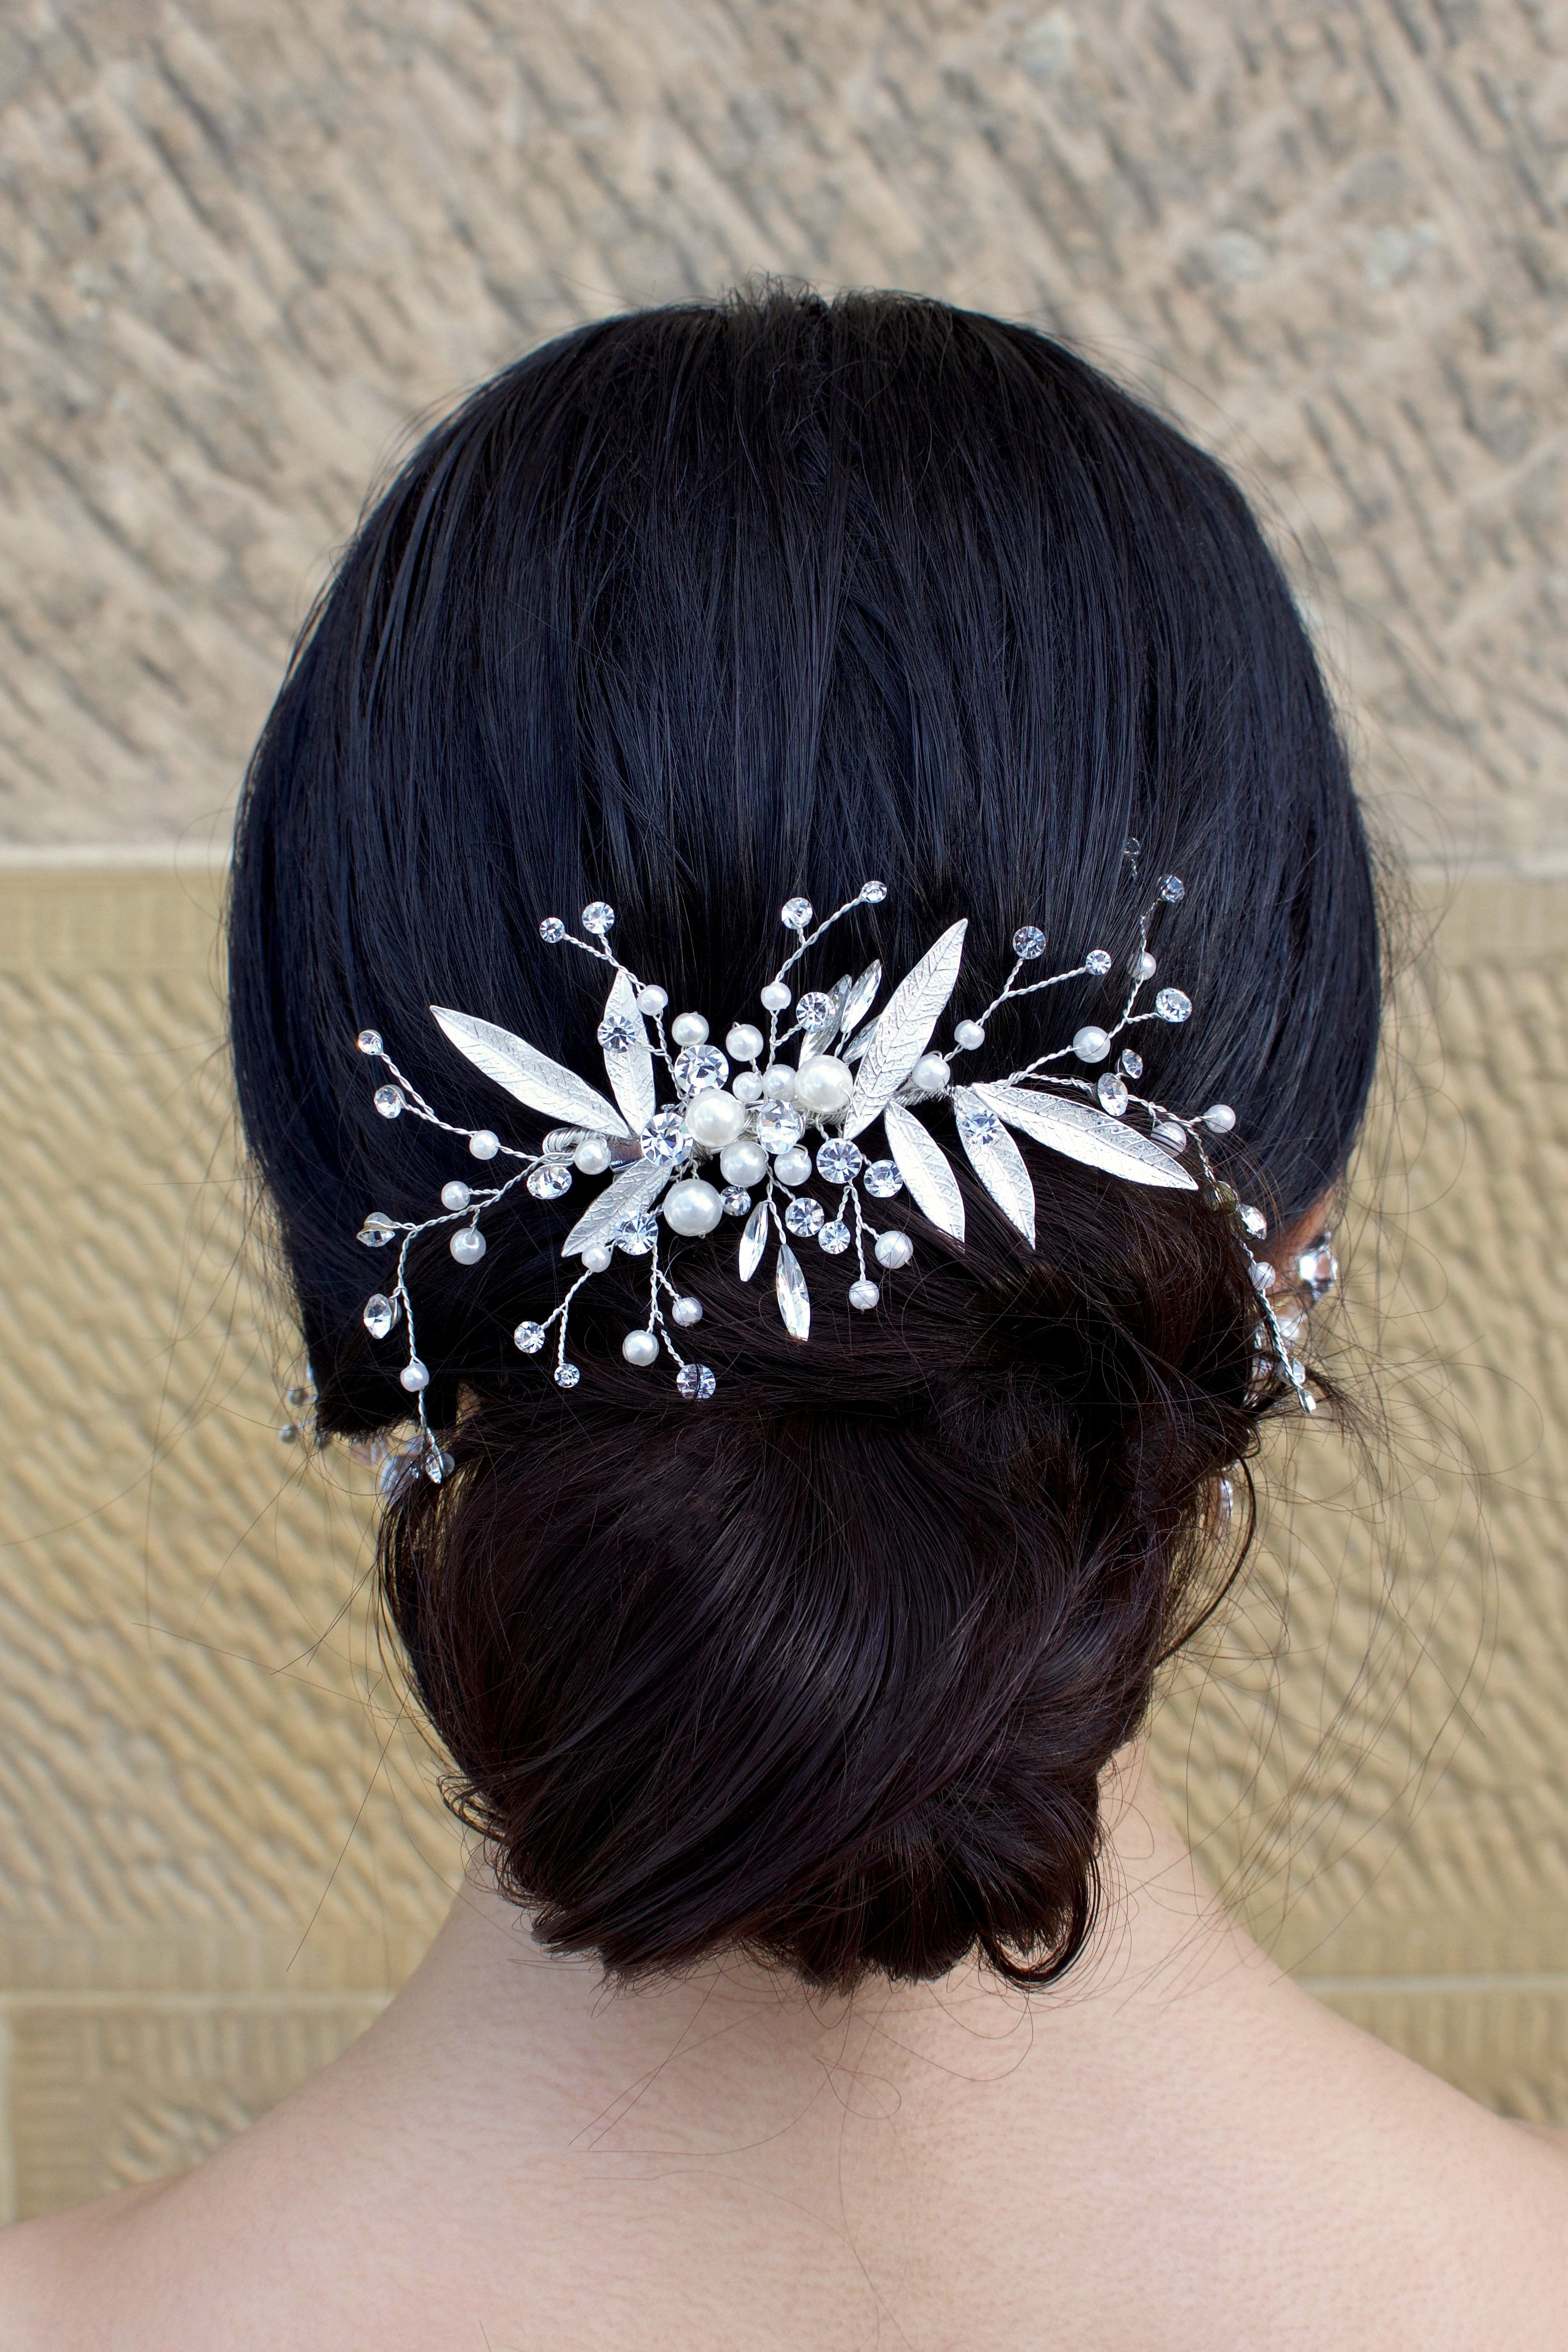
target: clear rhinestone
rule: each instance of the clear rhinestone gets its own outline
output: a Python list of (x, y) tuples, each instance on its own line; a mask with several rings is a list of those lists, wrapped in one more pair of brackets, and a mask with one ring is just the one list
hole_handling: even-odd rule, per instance
[(966, 1144), (983, 1150), (994, 1144), (1000, 1132), (1001, 1123), (995, 1113), (987, 1108), (962, 1115), (958, 1122), (961, 1135)]
[(1304, 1385), (1307, 1378), (1306, 1370), (1299, 1359), (1291, 1358), (1289, 1361), (1289, 1376), (1293, 1385), (1299, 1389)]
[(803, 1343), (810, 1338), (810, 1300), (808, 1287), (797, 1259), (787, 1243), (780, 1241), (776, 1262), (775, 1277), (775, 1294), (781, 1318), (790, 1337)]
[(676, 1377), (677, 1390), (682, 1396), (691, 1401), (706, 1400), (714, 1394), (716, 1385), (716, 1375), (707, 1365), (692, 1363), (682, 1366)]
[(556, 1384), (563, 1390), (574, 1389), (580, 1381), (580, 1368), (570, 1362), (563, 1362), (555, 1369), (553, 1376)]
[(377, 1030), (367, 1028), (359, 1033), (356, 1041), (358, 1051), (368, 1055), (379, 1055), (384, 1051), (382, 1035)]
[(800, 1114), (791, 1103), (769, 1099), (763, 1106), (757, 1117), (757, 1137), (766, 1150), (771, 1152), (784, 1151), (797, 1144), (804, 1130), (804, 1122)]
[(1164, 988), (1157, 992), (1155, 1002), (1155, 1011), (1161, 1020), (1176, 1024), (1185, 1023), (1189, 1017), (1193, 1009), (1190, 998), (1182, 991), (1172, 988)]
[(819, 1246), (826, 1253), (831, 1255), (841, 1255), (850, 1247), (852, 1237), (850, 1226), (837, 1218), (822, 1223), (816, 1234)]
[(861, 900), (866, 903), (879, 904), (884, 901), (887, 896), (887, 886), (882, 880), (873, 879), (862, 884), (859, 895)]
[(1145, 1066), (1141, 1055), (1132, 1049), (1124, 1049), (1119, 1057), (1119, 1066), (1124, 1076), (1135, 1081), (1142, 1079)]
[(1141, 841), (1135, 836), (1130, 835), (1125, 839), (1124, 855), (1126, 858), (1135, 861), (1141, 854), (1142, 847)]
[(377, 1088), (372, 1098), (377, 1112), (385, 1118), (393, 1119), (400, 1116), (405, 1106), (405, 1099), (400, 1087), (389, 1085)]
[(834, 1024), (837, 1009), (831, 997), (822, 991), (810, 991), (800, 996), (795, 1008), (798, 1020), (805, 1031), (814, 1034), (824, 1030)]
[(1085, 954), (1084, 962), (1087, 971), (1096, 976), (1103, 976), (1112, 971), (1113, 959), (1109, 952), (1102, 949), (1092, 949)]
[(742, 1218), (749, 1214), (752, 1205), (752, 1197), (749, 1192), (742, 1187), (729, 1187), (720, 1195), (725, 1213), (734, 1218)]
[(546, 1334), (545, 1328), (537, 1321), (525, 1319), (517, 1326), (513, 1335), (514, 1344), (520, 1351), (530, 1354), (538, 1353), (544, 1344)]
[(614, 1245), (626, 1254), (636, 1255), (647, 1255), (655, 1247), (658, 1238), (658, 1222), (652, 1213), (644, 1212), (634, 1217), (622, 1218), (615, 1226), (610, 1237)]
[(526, 1190), (535, 1198), (543, 1200), (556, 1198), (565, 1193), (572, 1184), (572, 1171), (570, 1166), (560, 1161), (547, 1161), (529, 1171), (526, 1179)]
[(613, 908), (602, 901), (594, 901), (582, 909), (581, 919), (584, 929), (591, 933), (602, 939), (613, 927), (616, 919)]
[(398, 1309), (392, 1299), (382, 1294), (374, 1294), (367, 1300), (362, 1312), (362, 1320), (365, 1328), (374, 1339), (383, 1339), (392, 1329), (397, 1317)]
[(891, 1197), (903, 1190), (904, 1180), (894, 1161), (889, 1158), (870, 1163), (863, 1171), (864, 1189), (873, 1198), (882, 1199)]
[(794, 897), (786, 902), (780, 911), (780, 920), (786, 928), (803, 933), (811, 923), (814, 912), (811, 903), (804, 897)]
[(1181, 878), (1174, 874), (1167, 874), (1161, 877), (1158, 886), (1158, 895), (1163, 901), (1168, 904), (1179, 903), (1185, 897), (1185, 886)]
[(668, 1164), (675, 1160), (687, 1146), (689, 1141), (680, 1112), (667, 1108), (656, 1113), (640, 1132), (640, 1141), (643, 1158), (662, 1164)]
[(1046, 944), (1045, 934), (1037, 926), (1026, 925), (1016, 930), (1012, 939), (1012, 946), (1016, 956), (1026, 961), (1037, 960), (1043, 955)]
[(797, 1237), (810, 1238), (819, 1233), (824, 1223), (824, 1211), (821, 1202), (809, 1195), (790, 1200), (784, 1214), (784, 1222), (789, 1231)]
[(717, 1048), (706, 1044), (687, 1046), (677, 1055), (672, 1067), (674, 1081), (684, 1093), (695, 1093), (723, 1087), (729, 1074), (729, 1064), (725, 1055)]
[(852, 1182), (863, 1167), (863, 1155), (857, 1145), (847, 1139), (836, 1138), (824, 1142), (818, 1150), (816, 1160), (817, 1171), (825, 1181), (840, 1186)]
[(1242, 1204), (1239, 1213), (1240, 1221), (1246, 1233), (1254, 1239), (1261, 1239), (1267, 1235), (1268, 1226), (1266, 1216), (1259, 1208), (1250, 1204)]
[(1111, 1071), (1101, 1074), (1097, 1082), (1096, 1092), (1102, 1109), (1113, 1118), (1121, 1118), (1126, 1113), (1129, 1098), (1126, 1085), (1120, 1076)]
[(608, 1016), (599, 1024), (596, 1034), (598, 1042), (607, 1052), (624, 1054), (636, 1045), (647, 1043), (640, 1024), (624, 1013), (617, 1013)]
[(385, 1246), (393, 1237), (395, 1226), (382, 1213), (371, 1213), (357, 1234), (358, 1240), (366, 1246), (375, 1248)]
[(538, 926), (539, 936), (546, 943), (556, 944), (565, 940), (567, 936), (567, 928), (563, 920), (555, 915), (542, 919)]
[(1298, 1278), (1309, 1293), (1314, 1304), (1319, 1303), (1333, 1287), (1339, 1277), (1338, 1264), (1329, 1242), (1322, 1240), (1299, 1256), (1297, 1263)]

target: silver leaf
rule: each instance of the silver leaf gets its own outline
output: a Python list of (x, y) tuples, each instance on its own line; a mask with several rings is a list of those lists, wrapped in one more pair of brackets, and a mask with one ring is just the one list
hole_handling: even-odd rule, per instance
[(603, 1019), (620, 1016), (632, 1022), (636, 1041), (622, 1052), (604, 1048), (605, 1066), (616, 1101), (633, 1132), (640, 1132), (654, 1113), (655, 1100), (653, 1066), (643, 1018), (638, 1007), (631, 977), (623, 968), (617, 968), (605, 1004)]
[(611, 1136), (626, 1136), (631, 1132), (613, 1105), (573, 1072), (550, 1059), (517, 1036), (496, 1025), (445, 1008), (431, 1006), (432, 1013), (452, 1044), (490, 1078), (525, 1105), (551, 1118)]
[(619, 1172), (570, 1231), (562, 1245), (562, 1257), (580, 1255), (591, 1245), (609, 1243), (614, 1230), (623, 1218), (637, 1216), (651, 1207), (673, 1174), (672, 1163), (639, 1159)]
[(1197, 1190), (1197, 1181), (1148, 1137), (1087, 1106), (1060, 1097), (998, 1083), (979, 1085), (970, 1090), (1011, 1127), (1064, 1155), (1134, 1182), (1171, 1189)]
[(883, 971), (880, 961), (874, 961), (855, 982), (848, 993), (841, 1019), (841, 1035), (847, 1041), (862, 1019), (880, 989)]
[(852, 985), (850, 975), (843, 975), (828, 992), (834, 1006), (834, 1016), (831, 1022), (820, 1032), (804, 1034), (798, 1060), (800, 1065), (821, 1054), (830, 1051), (839, 1034), (841, 1023), (843, 1007)]
[(797, 1258), (788, 1244), (780, 1240), (776, 1269), (776, 1294), (782, 1319), (790, 1337), (802, 1342), (809, 1339), (810, 1323), (810, 1295)]
[(956, 984), (967, 922), (961, 919), (938, 939), (898, 985), (877, 1022), (872, 1039), (861, 1058), (854, 1090), (845, 1114), (842, 1133), (852, 1139), (881, 1113), (928, 1045), (932, 1031)]
[[(1032, 1249), (1035, 1244), (1035, 1194), (1026, 1164), (1000, 1118), (972, 1087), (959, 1087), (952, 1090), (959, 1139), (973, 1167), (1004, 1213), (1024, 1235)], [(989, 1137), (983, 1137), (982, 1128), (990, 1128)]]
[(765, 1251), (768, 1234), (769, 1215), (768, 1203), (764, 1200), (751, 1211), (742, 1234), (738, 1255), (738, 1272), (742, 1281), (749, 1281), (755, 1273)]
[(878, 1022), (873, 1022), (862, 1028), (844, 1044), (841, 1058), (852, 1066), (858, 1062), (869, 1048), (876, 1032)]
[(883, 1125), (892, 1156), (915, 1202), (929, 1222), (961, 1244), (965, 1236), (965, 1213), (962, 1196), (946, 1155), (918, 1119), (894, 1101), (883, 1108)]

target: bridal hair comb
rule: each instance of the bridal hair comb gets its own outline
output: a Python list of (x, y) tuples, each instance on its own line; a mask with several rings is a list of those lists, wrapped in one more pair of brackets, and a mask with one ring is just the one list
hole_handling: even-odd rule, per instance
[[(713, 1369), (683, 1354), (680, 1338), (702, 1321), (700, 1298), (674, 1283), (664, 1259), (677, 1244), (737, 1221), (739, 1277), (750, 1282), (772, 1249), (775, 1300), (789, 1337), (809, 1339), (812, 1297), (795, 1244), (811, 1242), (830, 1259), (853, 1258), (850, 1307), (869, 1313), (881, 1301), (881, 1277), (908, 1265), (915, 1250), (906, 1232), (875, 1225), (876, 1204), (904, 1191), (931, 1225), (962, 1244), (966, 1212), (949, 1153), (923, 1115), (950, 1106), (959, 1148), (1002, 1213), (1033, 1247), (1036, 1196), (1014, 1133), (1134, 1183), (1199, 1193), (1233, 1225), (1259, 1296), (1259, 1395), (1278, 1368), (1308, 1412), (1314, 1404), (1271, 1295), (1286, 1286), (1252, 1245), (1267, 1236), (1266, 1219), (1215, 1175), (1207, 1142), (1235, 1129), (1234, 1110), (1221, 1102), (1189, 1118), (1135, 1091), (1145, 1066), (1131, 1037), (1142, 1023), (1185, 1024), (1193, 1010), (1188, 995), (1168, 984), (1142, 1003), (1157, 965), (1148, 943), (1153, 919), (1186, 896), (1181, 878), (1166, 874), (1141, 917), (1122, 1008), (1113, 1025), (1082, 1024), (1070, 1043), (992, 1080), (956, 1077), (953, 1064), (979, 1052), (998, 1008), (1080, 977), (1109, 978), (1115, 960), (1095, 947), (1068, 970), (1036, 979), (1047, 940), (1032, 923), (1012, 934), (1013, 966), (1000, 992), (977, 1015), (957, 1021), (946, 1049), (930, 1043), (959, 976), (967, 921), (946, 929), (869, 1019), (883, 985), (881, 963), (796, 993), (794, 969), (848, 915), (887, 896), (874, 879), (820, 923), (805, 897), (790, 898), (779, 919), (797, 943), (759, 993), (767, 1025), (737, 1021), (718, 1046), (702, 1013), (668, 1013), (667, 992), (640, 980), (610, 948), (615, 910), (599, 900), (581, 910), (582, 938), (554, 915), (538, 925), (547, 945), (570, 944), (611, 969), (598, 1034), (610, 1095), (505, 1029), (454, 1009), (430, 1008), (446, 1038), (488, 1078), (552, 1125), (535, 1150), (442, 1118), (391, 1057), (377, 1030), (360, 1032), (358, 1050), (385, 1067), (373, 1104), (390, 1120), (406, 1113), (463, 1140), (475, 1161), (515, 1163), (497, 1183), (445, 1182), (438, 1215), (411, 1223), (372, 1211), (357, 1236), (371, 1250), (398, 1244), (393, 1282), (365, 1302), (363, 1324), (378, 1343), (397, 1335), (405, 1359), (397, 1376), (413, 1402), (419, 1425), (404, 1462), (439, 1482), (452, 1464), (428, 1428), (408, 1264), (414, 1242), (444, 1227), (457, 1263), (476, 1266), (488, 1247), (480, 1219), (519, 1189), (541, 1202), (563, 1196), (580, 1177), (610, 1179), (566, 1234), (560, 1255), (581, 1269), (547, 1318), (519, 1322), (513, 1338), (524, 1355), (540, 1355), (553, 1337), (553, 1380), (570, 1391), (582, 1376), (568, 1354), (569, 1311), (579, 1290), (620, 1254), (648, 1260), (647, 1317), (621, 1343), (627, 1362), (649, 1368), (669, 1356), (682, 1396), (703, 1401), (717, 1385)], [(1313, 1280), (1334, 1265), (1326, 1238), (1313, 1246)], [(871, 1134), (880, 1121), (885, 1151), (872, 1157)]]

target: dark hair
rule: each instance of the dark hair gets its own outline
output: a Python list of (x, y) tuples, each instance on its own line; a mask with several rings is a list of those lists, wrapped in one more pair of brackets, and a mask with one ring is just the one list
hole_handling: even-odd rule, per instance
[[(1149, 1092), (1187, 1110), (1224, 1097), (1238, 1113), (1229, 1166), (1274, 1221), (1297, 1220), (1341, 1174), (1368, 1094), (1380, 1010), (1372, 866), (1340, 739), (1300, 617), (1244, 500), (1220, 467), (1069, 350), (1026, 329), (913, 297), (767, 293), (610, 319), (547, 345), (483, 386), (426, 438), (367, 518), (305, 634), (254, 760), (239, 819), (231, 929), (233, 1031), (242, 1118), (277, 1214), (328, 1431), (363, 1433), (406, 1415), (392, 1355), (363, 1331), (365, 1212), (426, 1216), (459, 1149), (412, 1118), (381, 1120), (354, 1034), (369, 1024), (448, 1115), (536, 1136), (436, 1032), (430, 1003), (481, 1013), (589, 1073), (603, 991), (581, 956), (540, 946), (538, 919), (609, 898), (628, 962), (719, 1023), (746, 1016), (779, 954), (778, 908), (797, 890), (829, 908), (881, 877), (855, 943), (897, 976), (961, 913), (971, 919), (962, 1014), (1000, 986), (1015, 926), (1037, 922), (1061, 960), (1136, 944), (1124, 839), (1188, 884), (1155, 945), (1198, 1009), (1187, 1026), (1145, 1028)], [(589, 1286), (573, 1318), (582, 1385), (564, 1394), (509, 1336), (560, 1297), (559, 1240), (580, 1199), (500, 1213), (477, 1271), (427, 1236), (413, 1268), (431, 1412), (458, 1465), (442, 1487), (411, 1480), (383, 1521), (382, 1585), (421, 1697), (454, 1763), (453, 1794), (545, 1940), (632, 1976), (742, 1946), (826, 1983), (936, 1974), (976, 1949), (1019, 1981), (1050, 1982), (1081, 1952), (1095, 1912), (1099, 1776), (1145, 1717), (1158, 1665), (1211, 1602), (1228, 1558), (1210, 1524), (1218, 1476), (1253, 1444), (1252, 1293), (1230, 1228), (1193, 1195), (1147, 1191), (1029, 1148), (1040, 1215), (1033, 1255), (967, 1176), (969, 1244), (959, 1250), (910, 1213), (917, 1256), (878, 1316), (853, 1316), (815, 1266), (813, 1338), (799, 1348), (724, 1248), (703, 1246), (704, 1349), (720, 1386), (700, 1407), (621, 1360), (637, 1262)], [(998, 1071), (1104, 1013), (1108, 983), (1084, 979), (992, 1024)]]

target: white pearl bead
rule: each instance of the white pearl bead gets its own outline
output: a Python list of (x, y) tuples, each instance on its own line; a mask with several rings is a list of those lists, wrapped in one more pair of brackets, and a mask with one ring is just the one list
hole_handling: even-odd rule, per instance
[(879, 1234), (874, 1245), (874, 1255), (879, 1264), (887, 1268), (895, 1269), (906, 1265), (914, 1256), (914, 1247), (907, 1235), (901, 1232), (890, 1231)]
[(1145, 982), (1155, 976), (1157, 968), (1156, 958), (1145, 950), (1136, 957), (1132, 967), (1134, 977), (1140, 982)]
[(951, 1075), (946, 1059), (938, 1053), (932, 1052), (922, 1055), (910, 1073), (910, 1083), (930, 1093), (943, 1092), (949, 1086)]
[(985, 1041), (986, 1031), (982, 1024), (973, 1020), (966, 1020), (956, 1024), (954, 1033), (956, 1045), (967, 1050), (977, 1049)]
[(1072, 1041), (1073, 1051), (1079, 1059), (1091, 1064), (1103, 1061), (1110, 1052), (1110, 1040), (1106, 1031), (1094, 1024), (1085, 1024), (1075, 1033)]
[(400, 1383), (411, 1393), (417, 1393), (428, 1386), (430, 1378), (428, 1370), (423, 1361), (414, 1358), (399, 1371)]
[(1232, 1107), (1223, 1103), (1216, 1103), (1202, 1113), (1203, 1122), (1209, 1130), (1217, 1135), (1228, 1133), (1234, 1129), (1236, 1123), (1236, 1115)]
[(704, 1180), (694, 1178), (682, 1181), (672, 1187), (663, 1202), (663, 1214), (672, 1231), (685, 1236), (699, 1236), (715, 1230), (724, 1213), (720, 1193)]
[(670, 1025), (671, 1038), (679, 1046), (698, 1046), (706, 1043), (709, 1033), (709, 1024), (704, 1016), (697, 1013), (688, 1012), (676, 1015)]
[(648, 1016), (658, 1016), (666, 1009), (669, 1000), (667, 992), (656, 985), (650, 984), (642, 988), (637, 993), (636, 1000), (639, 1010)]
[(691, 1295), (685, 1295), (674, 1300), (670, 1311), (674, 1321), (681, 1327), (689, 1328), (702, 1321), (704, 1309), (700, 1299)]
[(470, 1154), (477, 1160), (487, 1160), (494, 1159), (499, 1151), (499, 1139), (493, 1131), (481, 1129), (474, 1132), (469, 1138), (468, 1148)]
[(851, 1286), (848, 1294), (849, 1301), (852, 1307), (862, 1311), (867, 1311), (876, 1307), (880, 1298), (879, 1285), (868, 1279), (859, 1279)]
[(593, 1135), (585, 1138), (578, 1145), (573, 1154), (573, 1164), (578, 1171), (586, 1175), (603, 1174), (612, 1165), (612, 1154), (608, 1141), (603, 1137)]
[(444, 1185), (441, 1194), (442, 1205), (450, 1212), (461, 1212), (470, 1204), (472, 1194), (470, 1187), (459, 1180), (454, 1180)]
[(764, 1097), (771, 1100), (789, 1101), (795, 1094), (797, 1075), (794, 1069), (787, 1064), (776, 1063), (762, 1076), (762, 1089)]
[(601, 1274), (609, 1270), (613, 1259), (613, 1254), (611, 1248), (601, 1244), (594, 1244), (581, 1251), (581, 1263), (585, 1271), (593, 1274)]
[(727, 1184), (748, 1188), (764, 1181), (768, 1172), (768, 1156), (761, 1145), (753, 1139), (742, 1137), (726, 1146), (720, 1152), (719, 1166)]
[(794, 1099), (804, 1110), (825, 1114), (841, 1109), (848, 1104), (854, 1088), (854, 1076), (849, 1066), (834, 1055), (826, 1053), (803, 1063), (795, 1076)]
[(634, 1329), (625, 1335), (622, 1344), (622, 1353), (626, 1361), (633, 1365), (645, 1368), (656, 1362), (660, 1352), (658, 1340), (653, 1333), (644, 1329)]
[(800, 1146), (794, 1146), (779, 1154), (773, 1161), (774, 1173), (779, 1181), (790, 1187), (797, 1187), (809, 1180), (812, 1171), (812, 1162), (810, 1153)]
[(738, 1100), (748, 1106), (754, 1104), (762, 1098), (764, 1091), (762, 1075), (753, 1069), (744, 1069), (737, 1073), (731, 1080), (731, 1090)]
[(463, 1264), (476, 1264), (486, 1253), (487, 1245), (485, 1234), (476, 1228), (460, 1228), (452, 1234), (449, 1244), (450, 1253), (456, 1261)]
[(771, 1013), (780, 1013), (788, 1010), (792, 1001), (791, 992), (786, 984), (780, 982), (774, 982), (767, 984), (759, 992), (759, 1001), (765, 1010)]
[(726, 1040), (726, 1049), (732, 1059), (745, 1061), (754, 1059), (762, 1050), (765, 1041), (763, 1032), (754, 1024), (737, 1022), (728, 1032)]
[(718, 1088), (710, 1088), (693, 1097), (685, 1107), (685, 1120), (687, 1131), (698, 1143), (714, 1148), (728, 1145), (742, 1133), (746, 1119), (746, 1108), (732, 1094)]

